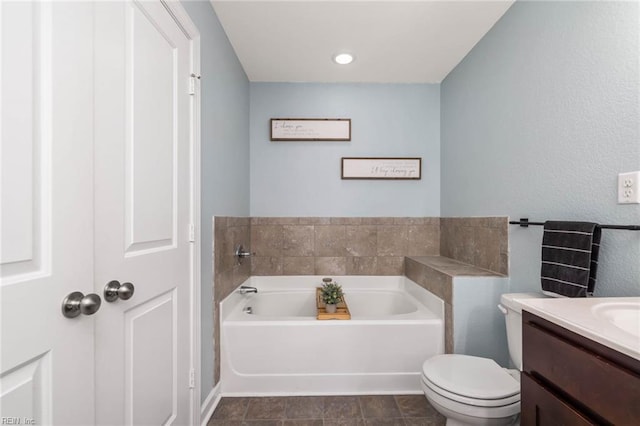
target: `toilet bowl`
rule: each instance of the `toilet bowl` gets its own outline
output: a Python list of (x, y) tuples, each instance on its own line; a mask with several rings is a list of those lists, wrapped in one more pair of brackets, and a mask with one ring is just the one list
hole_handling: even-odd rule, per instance
[(510, 356), (513, 363), (518, 369), (505, 369), (491, 359), (473, 356), (457, 354), (438, 355), (425, 361), (422, 370), (422, 388), (426, 397), (435, 409), (447, 418), (447, 426), (478, 425), (513, 425), (518, 422), (520, 410), (520, 371), (522, 367), (522, 358), (521, 305), (520, 300), (546, 297), (538, 293), (514, 293), (502, 295), (499, 307), (505, 316)]

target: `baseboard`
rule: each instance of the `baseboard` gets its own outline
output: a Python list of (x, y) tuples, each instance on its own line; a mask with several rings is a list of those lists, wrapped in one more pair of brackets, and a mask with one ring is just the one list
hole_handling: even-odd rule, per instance
[(206, 426), (209, 419), (212, 415), (222, 397), (221, 393), (220, 384), (219, 382), (210, 392), (205, 400), (201, 406), (201, 426)]

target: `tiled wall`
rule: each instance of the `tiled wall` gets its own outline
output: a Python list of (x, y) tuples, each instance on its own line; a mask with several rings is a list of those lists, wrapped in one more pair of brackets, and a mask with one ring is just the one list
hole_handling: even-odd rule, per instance
[(440, 255), (447, 257), (504, 275), (508, 275), (508, 217), (478, 217), (476, 218), (440, 218)]
[(242, 244), (245, 250), (249, 250), (251, 246), (250, 218), (241, 217), (214, 217), (214, 270), (215, 278), (214, 299), (217, 301), (224, 299), (230, 292), (249, 277), (251, 273), (251, 258), (245, 259), (240, 265), (234, 255), (237, 244)]
[(413, 256), (437, 255), (440, 250), (440, 218), (430, 218), (353, 217), (345, 218), (334, 217), (330, 218), (296, 217), (280, 218), (266, 217), (253, 217), (251, 221), (251, 249), (253, 253), (251, 275), (402, 275), (404, 271), (404, 256)]
[(413, 259), (406, 259), (406, 276), (444, 301), (445, 307), (445, 353), (453, 353), (453, 326), (452, 291), (452, 277), (442, 273), (433, 268), (427, 267), (421, 262)]

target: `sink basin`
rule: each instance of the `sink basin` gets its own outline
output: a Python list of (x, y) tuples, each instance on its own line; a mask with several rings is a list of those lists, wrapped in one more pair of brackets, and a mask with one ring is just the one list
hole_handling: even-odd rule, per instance
[(591, 309), (594, 315), (611, 323), (612, 325), (625, 332), (636, 336), (640, 336), (640, 303), (631, 301), (627, 302), (618, 301), (616, 302), (604, 302), (594, 305)]

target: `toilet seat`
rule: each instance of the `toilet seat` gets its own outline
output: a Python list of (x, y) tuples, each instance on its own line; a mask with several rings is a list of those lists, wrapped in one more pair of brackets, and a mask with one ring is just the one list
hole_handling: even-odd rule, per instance
[(520, 393), (503, 399), (480, 399), (467, 397), (459, 394), (453, 393), (439, 387), (431, 382), (423, 375), (422, 380), (423, 389), (429, 389), (431, 392), (449, 400), (462, 404), (482, 408), (497, 408), (519, 403), (520, 401)]
[(424, 362), (422, 375), (423, 385), (444, 398), (464, 404), (479, 407), (502, 407), (520, 403), (520, 383), (506, 370), (490, 359), (464, 355), (448, 354), (433, 357)]
[(454, 413), (468, 418), (485, 419), (509, 419), (517, 416), (520, 411), (520, 401), (507, 405), (495, 407), (484, 407), (462, 403), (445, 397), (434, 391), (423, 382), (423, 388), (425, 395), (431, 404), (440, 412), (450, 417)]

